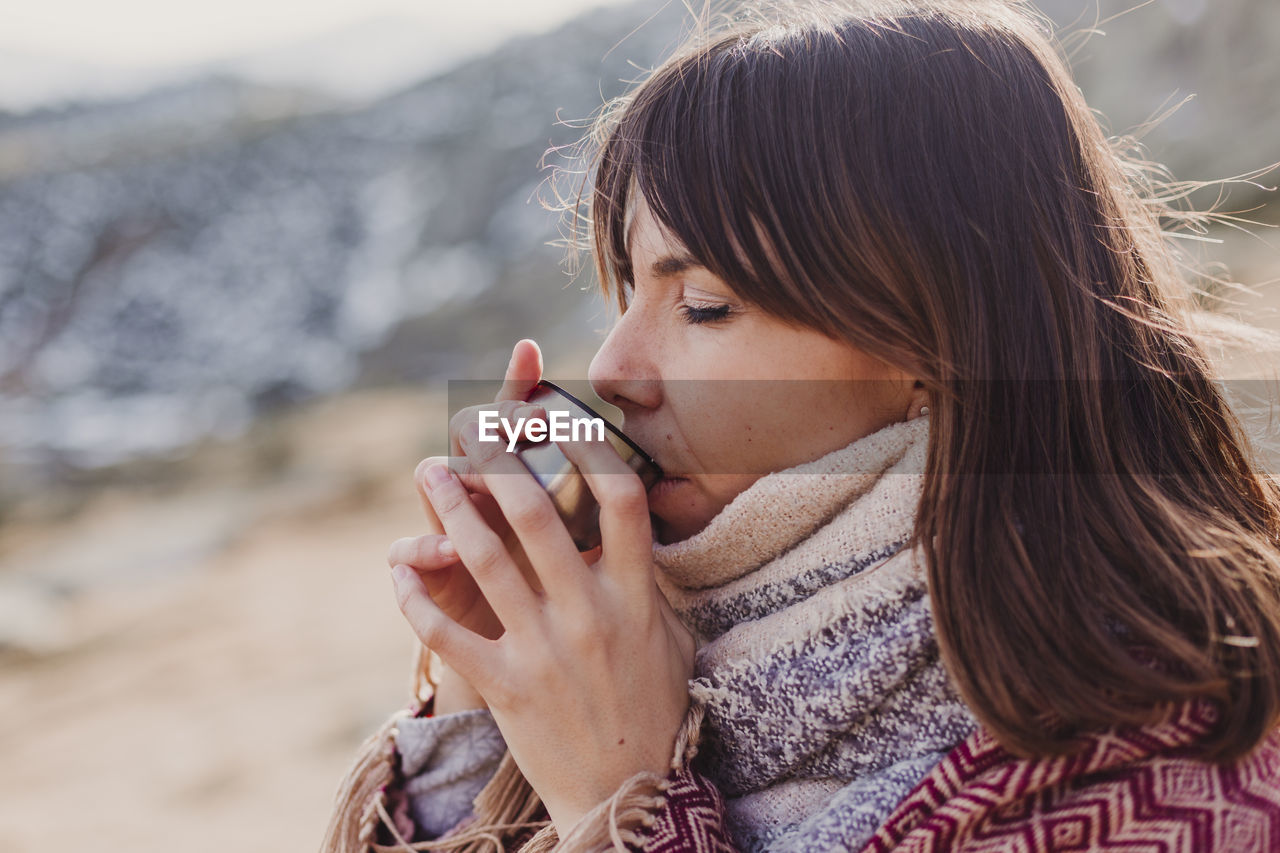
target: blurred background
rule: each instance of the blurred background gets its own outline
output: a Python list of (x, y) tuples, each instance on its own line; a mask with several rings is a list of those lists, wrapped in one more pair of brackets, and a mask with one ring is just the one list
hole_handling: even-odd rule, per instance
[[(574, 142), (594, 110), (677, 44), (689, 21), (678, 1), (490, 0), (482, 4), (364, 0), (187, 5), (139, 0), (45, 0), (40, 5), (1, 0), (0, 39), (0, 851), (23, 853), (56, 845), (106, 851), (315, 849), (337, 784), (361, 740), (407, 701), (413, 638), (396, 608), (383, 556), (392, 539), (421, 532), (411, 474), (420, 457), (446, 451), (446, 380), (500, 376), (514, 341), (531, 336), (542, 345), (551, 378), (581, 378), (609, 319), (588, 275), (567, 275), (543, 153)], [(1179, 179), (1229, 179), (1280, 162), (1280, 6), (1269, 0), (1039, 0), (1072, 53), (1076, 80), (1113, 135), (1165, 116), (1142, 141)], [(1277, 330), (1280, 207), (1274, 173), (1223, 187), (1252, 234), (1221, 226), (1184, 243), (1226, 281), (1253, 286), (1252, 294), (1218, 285), (1214, 309)], [(1275, 361), (1245, 348), (1221, 353), (1229, 377), (1274, 377)]]

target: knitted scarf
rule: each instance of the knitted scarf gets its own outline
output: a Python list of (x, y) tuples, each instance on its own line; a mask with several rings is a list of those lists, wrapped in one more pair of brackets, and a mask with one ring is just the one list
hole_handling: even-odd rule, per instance
[(687, 540), (654, 547), (659, 587), (699, 639), (690, 699), (704, 714), (696, 769), (715, 783), (726, 799), (726, 823), (743, 851), (780, 850), (820, 853), (860, 849), (903, 797), (954, 747), (977, 728), (977, 723), (953, 689), (941, 663), (933, 630), (922, 559), (917, 550), (905, 547), (913, 529), (927, 452), (928, 416), (891, 425), (813, 461), (764, 476), (739, 495), (700, 532)]
[[(933, 631), (922, 561), (906, 544), (912, 535), (928, 446), (927, 416), (883, 428), (809, 463), (768, 474), (743, 491), (699, 533), (678, 543), (654, 546), (658, 585), (699, 639), (689, 712), (676, 738), (672, 769), (691, 765), (724, 795), (727, 825), (740, 850), (830, 853), (860, 850), (903, 797), (956, 745), (977, 729), (976, 721), (956, 694), (941, 664)], [(398, 712), (362, 746), (360, 756), (340, 786), (323, 853), (435, 850), (579, 853), (639, 844), (671, 782), (649, 771), (635, 775), (561, 839), (508, 751), (475, 802), (475, 815), (438, 840), (409, 843), (388, 814), (387, 791), (394, 785), (395, 729), (401, 718), (425, 714), (424, 685), (434, 683), (425, 649), (418, 648), (411, 708)]]

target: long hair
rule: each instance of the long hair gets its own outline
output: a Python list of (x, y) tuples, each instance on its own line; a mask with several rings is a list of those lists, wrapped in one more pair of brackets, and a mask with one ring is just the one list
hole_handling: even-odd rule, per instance
[[(848, 342), (919, 378), (930, 392), (931, 435), (915, 538), (926, 559), (941, 656), (968, 705), (1005, 746), (1026, 756), (1067, 752), (1077, 732), (1151, 720), (1183, 700), (1217, 702), (1222, 724), (1201, 746), (1205, 759), (1231, 760), (1254, 746), (1280, 715), (1280, 487), (1263, 474), (1189, 323), (1191, 306), (1160, 219), (1184, 216), (1152, 183), (1150, 171), (1106, 137), (1071, 80), (1049, 24), (1018, 0), (817, 0), (695, 32), (687, 45), (604, 109), (581, 143), (590, 166), (577, 196), (564, 197), (573, 244), (589, 243), (600, 285), (625, 311), (632, 274), (626, 237), (629, 213), (642, 196), (664, 228), (740, 296), (774, 315)], [(508, 760), (477, 802), (477, 820), (442, 844), (398, 838), (385, 803), (395, 778), (395, 723), (422, 710), (428, 658), (419, 647), (409, 709), (396, 712), (364, 745), (339, 791), (322, 850), (337, 853), (446, 847), (476, 852), (514, 848), (517, 834), (542, 829), (523, 849), (547, 849), (558, 842), (529, 783)]]
[(587, 223), (599, 283), (625, 312), (633, 276), (628, 245), (629, 214), (642, 196), (663, 228), (744, 299), (771, 314), (847, 342), (920, 379), (930, 395), (931, 438), (914, 542), (924, 549), (941, 656), (967, 704), (1005, 747), (1024, 755), (1066, 753), (1080, 731), (1153, 721), (1179, 702), (1210, 699), (1221, 709), (1221, 723), (1201, 747), (1205, 759), (1230, 760), (1254, 747), (1280, 716), (1280, 490), (1261, 468), (1189, 321), (1191, 302), (1159, 220), (1175, 211), (1103, 130), (1078, 91), (1046, 22), (1020, 3), (997, 0), (869, 0), (773, 14), (704, 34), (603, 111), (593, 131), (594, 179), (571, 211), (573, 223)]

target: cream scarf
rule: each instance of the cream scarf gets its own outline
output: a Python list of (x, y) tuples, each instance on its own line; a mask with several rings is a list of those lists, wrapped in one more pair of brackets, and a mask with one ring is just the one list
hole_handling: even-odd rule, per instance
[(904, 545), (912, 533), (928, 446), (928, 416), (890, 425), (811, 462), (767, 475), (742, 492), (697, 535), (670, 545), (654, 544), (659, 586), (699, 640), (690, 697), (704, 714), (695, 768), (716, 783), (726, 800), (728, 827), (743, 851), (856, 851), (927, 771), (978, 725), (955, 692), (941, 664), (933, 630), (922, 558)]
[[(687, 763), (716, 783), (726, 800), (726, 824), (744, 853), (830, 853), (859, 850), (902, 798), (952, 748), (978, 727), (952, 687), (939, 659), (921, 558), (905, 545), (913, 529), (928, 450), (927, 416), (886, 427), (816, 460), (764, 476), (741, 493), (700, 532), (682, 542), (654, 546), (658, 583), (672, 605), (699, 637), (689, 712), (676, 740), (672, 767)], [(580, 853), (643, 843), (638, 832), (661, 806), (668, 781), (653, 773), (637, 773), (560, 840), (553, 825), (535, 820), (542, 804), (506, 750), (492, 779), (474, 800), (475, 816), (439, 840), (409, 844), (395, 828), (386, 804), (397, 723), (417, 711), (400, 711), (370, 739), (340, 788), (337, 808), (321, 849), (327, 853), (437, 849), (473, 853), (519, 847), (521, 853)], [(429, 657), (421, 647), (415, 669), (415, 700), (430, 682)], [(394, 846), (372, 842), (378, 824), (397, 838)], [(513, 836), (541, 829), (525, 844), (515, 844)]]

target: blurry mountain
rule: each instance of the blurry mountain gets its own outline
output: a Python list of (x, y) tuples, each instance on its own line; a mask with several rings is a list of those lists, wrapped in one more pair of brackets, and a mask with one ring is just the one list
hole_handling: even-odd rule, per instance
[(0, 442), (15, 456), (91, 465), (178, 446), (198, 435), (236, 433), (259, 409), (366, 382), (416, 381), (500, 374), (503, 365), (484, 362), (524, 335), (585, 337), (591, 302), (567, 283), (560, 249), (545, 245), (559, 236), (557, 214), (542, 209), (536, 196), (547, 175), (538, 165), (547, 147), (575, 141), (581, 128), (557, 126), (557, 118), (584, 119), (636, 72), (625, 59), (658, 55), (678, 26), (678, 15), (626, 37), (651, 14), (640, 7), (592, 13), (548, 35), (512, 40), (501, 50), (363, 106), (340, 108), (305, 89), (279, 88), (222, 76), (178, 84), (127, 100), (46, 110), (0, 118)]
[(468, 42), (454, 40), (420, 18), (386, 15), (360, 21), (350, 26), (280, 46), (251, 52), (209, 65), (205, 72), (237, 77), (263, 85), (307, 88), (349, 100), (366, 100), (403, 88), (452, 65), (473, 48)]
[[(604, 323), (604, 310), (562, 271), (558, 216), (538, 204), (551, 196), (540, 161), (546, 149), (576, 141), (583, 128), (557, 124), (557, 118), (580, 122), (677, 43), (684, 7), (647, 1), (589, 13), (551, 33), (512, 40), (493, 53), (355, 106), (312, 85), (299, 72), (325, 65), (315, 44), (125, 98), (0, 114), (0, 444), (9, 459), (50, 471), (64, 465), (95, 465), (176, 448), (201, 435), (236, 435), (260, 410), (358, 385), (499, 376), (510, 344), (522, 336), (536, 336), (548, 352), (577, 350)], [(1179, 178), (1218, 178), (1280, 160), (1277, 62), (1269, 47), (1280, 39), (1280, 5), (1245, 0), (1161, 0), (1105, 27), (1081, 50), (1076, 75), (1091, 104), (1109, 115), (1117, 133), (1145, 119), (1179, 87), (1199, 95), (1146, 140)], [(1061, 25), (1078, 17), (1083, 1), (1047, 0), (1040, 5)], [(361, 59), (374, 79), (412, 50), (415, 33), (389, 47), (384, 71)], [(1240, 193), (1241, 208), (1263, 196)]]
[(157, 88), (167, 88), (211, 77), (231, 77), (262, 86), (309, 90), (336, 99), (350, 101), (366, 100), (399, 90), (458, 63), (466, 55), (490, 50), (500, 39), (491, 28), (484, 34), (468, 33), (465, 38), (454, 38), (423, 18), (400, 15), (383, 15), (360, 20), (336, 29), (210, 61), (150, 67), (134, 67), (69, 59), (0, 43), (0, 110), (23, 113), (49, 106), (135, 98)]
[(115, 68), (94, 63), (67, 59), (8, 46), (0, 46), (0, 107), (11, 110), (35, 109), (45, 104), (71, 99), (106, 99), (133, 95), (163, 82), (169, 75), (151, 70)]

